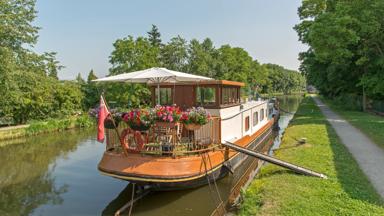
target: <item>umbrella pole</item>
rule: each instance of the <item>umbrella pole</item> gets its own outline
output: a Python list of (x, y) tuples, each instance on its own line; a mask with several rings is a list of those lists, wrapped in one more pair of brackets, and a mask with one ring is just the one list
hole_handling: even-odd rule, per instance
[(160, 105), (160, 83), (158, 80), (157, 85), (157, 89), (158, 93), (157, 98), (157, 105)]

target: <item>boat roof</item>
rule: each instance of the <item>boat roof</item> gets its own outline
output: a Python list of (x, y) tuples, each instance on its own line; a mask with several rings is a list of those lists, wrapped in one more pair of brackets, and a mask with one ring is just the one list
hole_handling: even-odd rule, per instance
[[(199, 80), (201, 81), (186, 82), (164, 83), (160, 83), (161, 86), (165, 86), (182, 85), (220, 85), (233, 86), (242, 87), (246, 85), (242, 82), (233, 81), (223, 80)], [(152, 83), (149, 84), (149, 86), (156, 86), (156, 84)]]

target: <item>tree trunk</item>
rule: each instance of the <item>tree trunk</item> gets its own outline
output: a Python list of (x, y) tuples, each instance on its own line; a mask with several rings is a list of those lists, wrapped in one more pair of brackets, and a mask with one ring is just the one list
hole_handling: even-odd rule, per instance
[(362, 104), (362, 108), (365, 113), (366, 109), (366, 106), (367, 102), (366, 104), (367, 99), (366, 101), (366, 96), (364, 86), (363, 87), (363, 93)]

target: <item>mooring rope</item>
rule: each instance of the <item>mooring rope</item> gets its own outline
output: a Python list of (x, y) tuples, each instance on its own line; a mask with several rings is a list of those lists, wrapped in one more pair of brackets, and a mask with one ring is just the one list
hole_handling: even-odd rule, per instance
[[(210, 182), (209, 175), (207, 170), (206, 159), (205, 157), (208, 157), (208, 160), (210, 164), (211, 170), (212, 168), (212, 164), (210, 158), (211, 157), (207, 154), (202, 154), (202, 157), (204, 164), (207, 178), (210, 190), (211, 198), (212, 196), (213, 201), (216, 202), (216, 198), (215, 200), (214, 197), (212, 193), (213, 190)], [(217, 205), (215, 211), (220, 207), (222, 207), (223, 202), (218, 188), (214, 174), (215, 173), (212, 173), (213, 183), (214, 181), (215, 188), (217, 195), (218, 201), (217, 199), (218, 203), (219, 201), (218, 206)], [(225, 213), (225, 209), (223, 207), (223, 209)]]
[[(132, 185), (132, 194), (131, 199), (133, 202), (134, 198), (135, 188), (135, 183), (132, 183), (133, 187)], [(129, 210), (129, 214), (127, 215), (131, 216), (132, 211), (133, 207), (133, 203), (132, 203)]]
[(201, 154), (202, 159), (204, 166), (207, 179), (209, 187), (210, 195), (212, 200), (215, 205), (216, 205), (217, 200), (215, 198), (212, 193), (213, 190), (212, 189), (211, 183), (209, 177), (207, 167), (205, 158), (204, 154)]

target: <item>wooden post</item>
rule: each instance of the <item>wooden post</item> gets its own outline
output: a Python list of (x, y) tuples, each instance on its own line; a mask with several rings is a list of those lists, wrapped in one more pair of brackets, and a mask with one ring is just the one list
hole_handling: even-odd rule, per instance
[[(115, 131), (119, 139), (120, 144), (123, 150), (125, 156), (128, 156), (128, 152), (124, 145), (123, 144), (121, 140), (121, 137), (119, 131), (118, 131), (116, 123), (112, 115), (110, 114), (111, 115), (111, 119), (115, 129)], [(108, 105), (103, 95), (103, 94), (102, 92), (102, 96), (104, 100), (105, 106), (106, 106), (108, 110), (110, 110)]]
[(278, 159), (267, 155), (250, 150), (229, 142), (227, 141), (221, 144), (223, 145), (237, 151), (262, 160), (271, 163), (291, 170), (297, 173), (304, 174), (316, 177), (327, 179), (327, 176), (323, 174), (295, 165)]
[(362, 108), (365, 113), (366, 110), (366, 106), (367, 104), (365, 91), (364, 84), (363, 86), (363, 96), (362, 101), (363, 105), (362, 103)]

